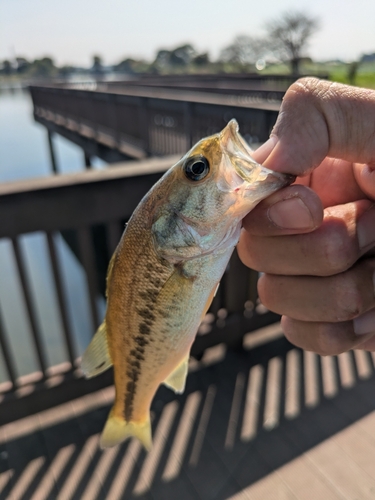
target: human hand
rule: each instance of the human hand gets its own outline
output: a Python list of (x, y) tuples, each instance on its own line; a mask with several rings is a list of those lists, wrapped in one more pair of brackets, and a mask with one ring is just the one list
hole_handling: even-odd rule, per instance
[(259, 280), (258, 289), (261, 301), (268, 308), (282, 315), (282, 327), (287, 338), (296, 345), (323, 355), (332, 355), (356, 348), (375, 351), (375, 136), (375, 91), (351, 87), (306, 77), (292, 85), (286, 93), (278, 119), (269, 140), (254, 153), (254, 158), (272, 170), (298, 175), (296, 183), (275, 193), (259, 204), (244, 220), (238, 251), (243, 262), (250, 267), (265, 273)]

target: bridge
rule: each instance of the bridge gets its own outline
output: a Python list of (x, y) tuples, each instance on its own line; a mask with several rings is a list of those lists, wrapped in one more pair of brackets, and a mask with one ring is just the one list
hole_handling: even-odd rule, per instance
[(86, 165), (90, 167), (90, 158), (95, 155), (110, 163), (133, 159), (184, 153), (197, 141), (222, 129), (231, 118), (237, 118), (241, 133), (250, 144), (257, 145), (267, 139), (277, 116), (281, 100), (287, 87), (288, 79), (271, 80), (261, 83), (241, 77), (200, 78), (193, 81), (176, 77), (160, 81), (160, 78), (144, 78), (140, 81), (116, 82), (93, 82), (71, 85), (30, 86), (35, 120), (47, 127), (53, 170), (58, 171), (53, 146), (52, 135), (57, 132), (84, 150)]

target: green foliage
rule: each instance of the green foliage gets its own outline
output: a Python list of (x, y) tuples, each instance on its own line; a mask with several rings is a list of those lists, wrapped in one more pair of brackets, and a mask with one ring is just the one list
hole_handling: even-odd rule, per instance
[(57, 70), (51, 57), (45, 57), (40, 59), (36, 59), (29, 65), (28, 72), (30, 76), (44, 77), (48, 77), (55, 76), (57, 72)]
[(352, 63), (342, 63), (335, 66), (331, 68), (330, 73), (330, 80), (335, 81), (340, 83), (356, 85), (356, 86), (375, 89), (375, 63), (359, 63), (355, 76), (354, 82), (350, 73), (351, 71)]
[(167, 71), (171, 69), (185, 68), (189, 67), (198, 56), (197, 52), (191, 44), (185, 44), (175, 48), (171, 50), (166, 49), (162, 49), (158, 51), (155, 59), (152, 64), (153, 67), (161, 72)]

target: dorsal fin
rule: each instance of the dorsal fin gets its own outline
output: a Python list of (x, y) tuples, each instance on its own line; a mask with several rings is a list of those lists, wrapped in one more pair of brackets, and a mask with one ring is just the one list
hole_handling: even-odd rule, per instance
[(104, 320), (93, 337), (91, 342), (82, 356), (81, 367), (86, 378), (91, 378), (103, 372), (112, 366), (112, 362), (108, 347), (108, 344), (106, 330), (106, 322)]

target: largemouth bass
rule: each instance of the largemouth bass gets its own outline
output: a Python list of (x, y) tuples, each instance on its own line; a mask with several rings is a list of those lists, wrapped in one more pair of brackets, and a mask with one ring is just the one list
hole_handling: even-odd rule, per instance
[(238, 132), (237, 122), (232, 119), (221, 132), (200, 141), (177, 163), (167, 171), (142, 200), (129, 221), (109, 266), (107, 278), (107, 310), (104, 320), (82, 358), (82, 369), (87, 377), (95, 376), (113, 365), (116, 396), (101, 437), (101, 447), (113, 446), (132, 436), (137, 437), (148, 450), (151, 446), (150, 405), (160, 384), (164, 384), (180, 394), (184, 391), (190, 349), (201, 321), (208, 309), (240, 235), (242, 218), (260, 201), (278, 189), (291, 183), (295, 177), (270, 171), (251, 158), (251, 150)]

